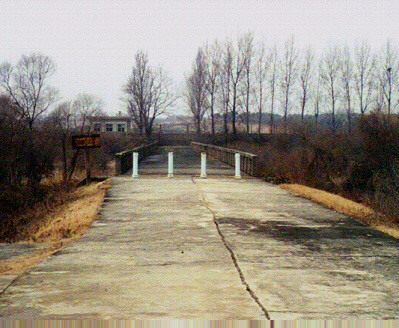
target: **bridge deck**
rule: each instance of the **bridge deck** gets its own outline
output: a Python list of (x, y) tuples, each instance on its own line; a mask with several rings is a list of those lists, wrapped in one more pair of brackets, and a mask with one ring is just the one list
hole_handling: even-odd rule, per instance
[[(201, 167), (201, 153), (198, 151), (190, 147), (178, 146), (170, 146), (168, 147), (159, 147), (154, 154), (141, 161), (139, 165), (139, 175), (167, 175), (168, 171), (168, 152), (174, 152), (174, 175), (200, 175)], [(207, 175), (221, 175), (234, 176), (234, 169), (228, 165), (212, 159), (207, 157)], [(127, 173), (127, 175), (131, 175), (131, 170)]]
[(205, 179), (184, 175), (169, 179), (162, 176), (144, 175), (137, 179), (126, 176), (113, 178), (112, 184), (101, 210), (101, 216), (82, 238), (32, 268), (13, 282), (1, 297), (1, 317), (6, 318), (45, 318), (49, 319), (92, 318), (145, 319), (151, 318), (260, 319), (268, 317), (274, 319), (342, 319), (399, 318), (399, 247), (397, 240), (370, 229), (347, 217), (289, 193), (275, 186), (256, 179), (236, 180), (230, 176)]

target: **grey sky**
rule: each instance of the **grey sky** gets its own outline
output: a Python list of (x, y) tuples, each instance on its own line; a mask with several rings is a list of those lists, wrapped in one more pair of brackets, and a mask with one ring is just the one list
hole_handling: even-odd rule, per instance
[(380, 1), (350, 0), (346, 1), (322, 0), (273, 1), (269, 0), (218, 0), (182, 0), (178, 1), (144, 0), (135, 1), (109, 0), (0, 0), (0, 63), (6, 60), (15, 64), (22, 54), (40, 52), (53, 58), (57, 65), (57, 72), (52, 81), (54, 86), (58, 87), (64, 100), (72, 99), (80, 92), (95, 94), (106, 102), (107, 113), (115, 113), (123, 108), (119, 100), (122, 86), (129, 76), (136, 51), (141, 49), (147, 51), (152, 65), (161, 64), (177, 83), (182, 82), (195, 57), (198, 47), (217, 38), (222, 41), (227, 37), (235, 38), (251, 30), (258, 40), (263, 39), (272, 44), (281, 44), (293, 34), (298, 47), (313, 46), (318, 52), (333, 43), (354, 45), (355, 41), (367, 40), (377, 51), (389, 37), (396, 45), (399, 40), (399, 1)]

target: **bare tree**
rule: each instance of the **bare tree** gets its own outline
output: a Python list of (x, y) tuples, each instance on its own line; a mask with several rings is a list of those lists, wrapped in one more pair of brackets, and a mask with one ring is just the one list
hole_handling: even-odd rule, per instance
[(62, 152), (63, 176), (64, 181), (70, 181), (76, 169), (81, 150), (77, 149), (73, 151), (68, 147), (71, 135), (76, 134), (83, 134), (89, 132), (88, 118), (94, 116), (103, 115), (103, 103), (101, 99), (96, 96), (84, 93), (82, 93), (77, 95), (73, 101), (67, 101), (59, 104), (53, 112), (48, 116), (47, 121), (53, 131), (54, 129), (53, 135), (61, 145)]
[(70, 101), (60, 103), (57, 107), (49, 116), (47, 120), (50, 125), (51, 130), (53, 130), (53, 137), (57, 139), (61, 144), (61, 149), (62, 153), (61, 158), (63, 169), (63, 180), (67, 182), (68, 176), (68, 146), (73, 129), (75, 120), (74, 113), (72, 109), (72, 105)]
[(270, 94), (271, 101), (270, 102), (270, 131), (273, 135), (274, 129), (274, 113), (275, 101), (276, 89), (278, 78), (278, 72), (279, 60), (278, 55), (277, 48), (275, 45), (270, 51), (269, 57), (270, 65), (270, 74), (269, 78)]
[(375, 64), (375, 59), (371, 52), (370, 46), (364, 41), (360, 45), (356, 44), (354, 53), (355, 57), (354, 74), (354, 78), (355, 88), (357, 96), (359, 103), (359, 109), (361, 114), (364, 115), (366, 112), (372, 101), (372, 93), (376, 86), (373, 82), (374, 78)]
[[(89, 127), (87, 123), (89, 117), (94, 116), (103, 115), (103, 103), (101, 99), (94, 95), (86, 94), (87, 93), (82, 93), (77, 95), (76, 99), (72, 102), (71, 107), (72, 112), (73, 110), (74, 128), (78, 132), (82, 134), (89, 131)], [(64, 103), (64, 112), (67, 108)]]
[(228, 115), (230, 111), (231, 84), (231, 79), (232, 63), (233, 59), (232, 54), (232, 45), (230, 41), (231, 40), (227, 40), (224, 45), (221, 69), (221, 76), (220, 74), (221, 82), (222, 99), (223, 117), (223, 122), (224, 132), (227, 137), (229, 131), (228, 128)]
[(350, 51), (348, 47), (345, 47), (343, 51), (342, 58), (342, 63), (341, 67), (342, 71), (341, 76), (341, 80), (344, 98), (346, 106), (347, 117), (348, 121), (348, 131), (351, 135), (351, 127), (352, 101), (353, 79), (354, 75), (353, 68), (353, 63)]
[(281, 80), (282, 78), (281, 84), (283, 100), (284, 122), (284, 130), (287, 131), (287, 123), (289, 106), (290, 102), (290, 98), (295, 81), (296, 83), (297, 73), (297, 64), (298, 52), (294, 46), (294, 39), (293, 35), (290, 39), (285, 42), (284, 47), (284, 52), (282, 57), (281, 70), (282, 68)]
[(309, 98), (309, 94), (312, 87), (312, 80), (314, 68), (314, 54), (312, 48), (308, 47), (305, 54), (301, 65), (300, 72), (300, 83), (301, 115), (301, 121), (305, 120), (304, 119), (305, 108)]
[(250, 131), (250, 99), (252, 92), (253, 87), (252, 84), (252, 61), (254, 54), (253, 33), (248, 33), (243, 36), (242, 43), (242, 51), (244, 71), (245, 77), (243, 82), (244, 88), (244, 98), (246, 118), (246, 130), (248, 134)]
[(24, 150), (24, 130), (20, 121), (17, 119), (16, 114), (17, 109), (13, 106), (10, 98), (6, 96), (0, 95), (0, 185), (6, 184), (11, 185), (16, 185), (21, 180), (22, 166), (21, 154)]
[(206, 85), (208, 93), (210, 98), (209, 103), (209, 107), (211, 119), (211, 132), (214, 137), (215, 133), (215, 106), (217, 93), (219, 89), (220, 85), (221, 63), (221, 48), (217, 40), (210, 46), (206, 46), (206, 56), (208, 72), (207, 73), (207, 81)]
[(267, 94), (267, 79), (270, 67), (270, 58), (268, 55), (266, 47), (264, 41), (257, 47), (254, 68), (255, 91), (255, 96), (257, 105), (258, 113), (258, 133), (260, 138), (262, 128), (262, 120), (263, 110), (266, 106)]
[(206, 112), (208, 108), (207, 89), (207, 71), (208, 73), (207, 62), (203, 50), (199, 47), (195, 61), (193, 64), (192, 72), (186, 81), (187, 89), (187, 101), (194, 118), (194, 125), (196, 129), (197, 134), (200, 135), (201, 133), (201, 123)]
[(232, 123), (232, 131), (234, 138), (237, 134), (236, 123), (237, 113), (237, 109), (239, 93), (239, 86), (242, 81), (245, 65), (246, 60), (245, 47), (245, 36), (238, 39), (237, 51), (234, 51), (234, 48), (231, 48), (232, 63), (232, 67), (230, 71), (231, 84), (232, 92), (232, 103), (231, 107)]
[(339, 93), (338, 87), (341, 64), (340, 55), (341, 57), (340, 49), (336, 46), (330, 48), (325, 52), (321, 62), (320, 69), (320, 73), (331, 102), (332, 128), (334, 132), (336, 129), (335, 114), (337, 98)]
[(34, 53), (28, 56), (23, 55), (15, 67), (7, 62), (3, 63), (0, 67), (0, 87), (5, 91), (6, 95), (10, 98), (17, 109), (19, 118), (26, 122), (31, 131), (36, 119), (46, 112), (49, 108), (57, 99), (58, 92), (48, 84), (48, 80), (54, 73), (56, 68), (54, 63), (50, 57), (40, 54)]
[(322, 95), (322, 89), (321, 91), (322, 83), (322, 77), (320, 71), (320, 70), (317, 71), (316, 82), (315, 90), (314, 103), (314, 112), (315, 124), (318, 124), (318, 120), (320, 113), (320, 105), (322, 101), (323, 96)]
[(154, 69), (148, 64), (148, 55), (142, 51), (137, 51), (135, 58), (135, 65), (132, 70), (132, 73), (123, 89), (126, 96), (127, 109), (141, 133), (145, 132), (147, 139), (150, 140), (152, 135), (154, 122), (157, 117), (172, 107), (176, 99), (175, 95), (172, 91), (172, 82), (162, 68)]
[(378, 78), (373, 84), (375, 89), (373, 100), (375, 103), (375, 108), (376, 112), (380, 113), (384, 107), (385, 99), (382, 85), (382, 81)]
[(382, 97), (384, 100), (386, 108), (388, 115), (391, 114), (391, 110), (395, 103), (394, 103), (393, 99), (395, 95), (396, 88), (398, 76), (398, 53), (396, 49), (392, 47), (391, 41), (387, 40), (386, 44), (381, 54), (380, 59), (379, 75), (380, 85), (380, 90), (382, 93)]
[(27, 56), (24, 54), (15, 67), (7, 62), (0, 65), (0, 87), (11, 102), (14, 110), (16, 121), (23, 125), (24, 133), (20, 135), (24, 139), (23, 155), (21, 152), (21, 157), (25, 163), (24, 174), (30, 184), (34, 186), (40, 182), (43, 173), (51, 169), (51, 160), (47, 157), (50, 155), (48, 151), (44, 151), (45, 145), (42, 144), (42, 140), (39, 129), (35, 129), (35, 124), (38, 118), (44, 114), (57, 99), (57, 91), (48, 85), (48, 81), (55, 71), (55, 64), (50, 58), (41, 54), (33, 54)]

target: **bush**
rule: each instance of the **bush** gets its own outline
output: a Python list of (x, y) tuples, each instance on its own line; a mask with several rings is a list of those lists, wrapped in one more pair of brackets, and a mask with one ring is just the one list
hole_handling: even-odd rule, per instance
[(397, 205), (399, 201), (399, 176), (398, 172), (399, 158), (399, 122), (397, 117), (392, 115), (387, 115), (374, 113), (363, 117), (359, 122), (359, 131), (361, 138), (361, 151), (358, 159), (356, 168), (353, 172), (348, 187), (356, 189), (364, 192), (373, 205), (396, 220), (399, 220), (399, 210)]
[(260, 143), (252, 142), (237, 142), (227, 145), (230, 147), (257, 154), (259, 158), (260, 175), (263, 179), (277, 183), (299, 183), (349, 197), (354, 200), (366, 203), (390, 216), (394, 221), (399, 218), (399, 155), (399, 121), (396, 116), (379, 114), (365, 115), (359, 119), (353, 133), (349, 134), (344, 130), (335, 132), (318, 125), (299, 122), (290, 125), (288, 134), (277, 134)]
[(23, 237), (23, 231), (28, 230), (27, 227), (42, 220), (47, 212), (64, 203), (70, 198), (69, 191), (74, 187), (59, 184), (42, 185), (36, 186), (24, 185), (9, 187), (2, 186), (0, 189), (0, 242), (14, 242)]
[(30, 127), (25, 120), (21, 118), (9, 99), (5, 97), (0, 97), (0, 184), (6, 184), (17, 185), (26, 180), (30, 184), (35, 184), (39, 183), (43, 176), (49, 174), (53, 169), (53, 163), (55, 154), (54, 145), (48, 137), (46, 130), (39, 124)]

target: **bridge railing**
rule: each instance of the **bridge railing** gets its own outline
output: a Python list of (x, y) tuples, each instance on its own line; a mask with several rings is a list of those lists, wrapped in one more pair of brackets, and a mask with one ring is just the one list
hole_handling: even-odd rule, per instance
[(232, 149), (217, 146), (209, 144), (205, 144), (196, 142), (191, 142), (191, 146), (205, 153), (209, 156), (213, 158), (217, 159), (231, 166), (235, 166), (235, 154), (238, 153), (240, 154), (240, 159), (241, 171), (246, 173), (252, 176), (257, 176), (258, 172), (258, 157), (257, 155)]
[(116, 166), (116, 175), (121, 175), (132, 169), (133, 163), (133, 153), (135, 152), (139, 153), (139, 161), (144, 158), (150, 155), (158, 146), (158, 142), (154, 142), (154, 143), (143, 145), (130, 150), (128, 150), (115, 154)]

